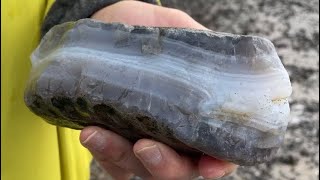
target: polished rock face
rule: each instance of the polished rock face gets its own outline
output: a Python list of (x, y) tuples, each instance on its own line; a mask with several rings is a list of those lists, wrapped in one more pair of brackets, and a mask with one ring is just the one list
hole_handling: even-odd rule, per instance
[(292, 92), (289, 78), (271, 42), (263, 38), (251, 36), (244, 36), (188, 29), (136, 27), (115, 23), (109, 24), (87, 19), (75, 22), (65, 23), (54, 27), (46, 34), (32, 56), (32, 71), (25, 95), (26, 105), (36, 114), (42, 117), (48, 122), (55, 125), (78, 129), (91, 125), (97, 125), (113, 131), (127, 138), (133, 142), (141, 138), (152, 138), (165, 143), (179, 151), (195, 155), (202, 153), (242, 165), (252, 165), (270, 160), (282, 143), (289, 117), (289, 109), (288, 98)]

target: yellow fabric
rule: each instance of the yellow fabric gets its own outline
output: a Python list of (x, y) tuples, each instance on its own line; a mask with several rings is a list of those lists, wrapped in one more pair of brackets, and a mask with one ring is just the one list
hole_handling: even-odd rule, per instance
[(37, 45), (39, 41), (40, 29), (41, 22), (53, 1), (37, 0), (1, 0), (1, 149), (1, 178), (4, 180), (75, 180), (85, 180), (89, 179), (89, 163), (92, 157), (87, 150), (80, 145), (79, 140), (79, 131), (56, 127), (46, 123), (40, 118), (31, 113), (25, 105), (23, 99), (23, 95), (26, 82), (28, 78), (31, 65), (29, 57), (31, 53)]

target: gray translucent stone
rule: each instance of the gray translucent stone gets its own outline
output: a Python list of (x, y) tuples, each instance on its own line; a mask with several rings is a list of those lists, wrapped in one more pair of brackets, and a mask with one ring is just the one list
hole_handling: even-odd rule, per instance
[(88, 19), (84, 19), (76, 22), (65, 23), (54, 27), (46, 34), (32, 56), (32, 71), (25, 95), (26, 105), (36, 114), (42, 117), (48, 122), (55, 125), (78, 129), (91, 125), (97, 125), (113, 131), (127, 138), (133, 142), (141, 138), (151, 138), (166, 143), (178, 151), (192, 155), (203, 153), (242, 165), (252, 165), (270, 160), (282, 143), (289, 117), (289, 109), (288, 98), (292, 92), (289, 78), (271, 42), (261, 37), (235, 35), (210, 31), (170, 28), (158, 28), (131, 26), (116, 23), (108, 24)]

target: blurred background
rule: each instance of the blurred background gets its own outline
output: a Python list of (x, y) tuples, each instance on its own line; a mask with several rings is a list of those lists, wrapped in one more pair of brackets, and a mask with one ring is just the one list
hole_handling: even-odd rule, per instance
[[(196, 20), (207, 27), (215, 31), (239, 34), (245, 34), (256, 35), (268, 38), (273, 42), (284, 65), (289, 73), (293, 88), (293, 93), (290, 100), (291, 106), (291, 117), (283, 146), (279, 151), (277, 155), (271, 162), (252, 167), (239, 167), (237, 171), (230, 176), (222, 179), (229, 180), (238, 180), (242, 179), (259, 180), (315, 180), (319, 178), (319, 0), (222, 0), (161, 0), (164, 6), (180, 9), (186, 12)], [(91, 180), (100, 180), (109, 179), (107, 174), (102, 171), (94, 161), (91, 166)]]

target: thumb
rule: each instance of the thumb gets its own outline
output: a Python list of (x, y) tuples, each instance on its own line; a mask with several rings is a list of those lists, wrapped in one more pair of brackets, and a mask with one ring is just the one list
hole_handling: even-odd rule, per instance
[(187, 14), (184, 12), (176, 9), (168, 8), (146, 3), (138, 1), (122, 1), (106, 7), (95, 13), (91, 18), (107, 22), (118, 22), (125, 23), (131, 25), (135, 25), (165, 27), (177, 27), (181, 28), (204, 29), (208, 29), (197, 22)]

